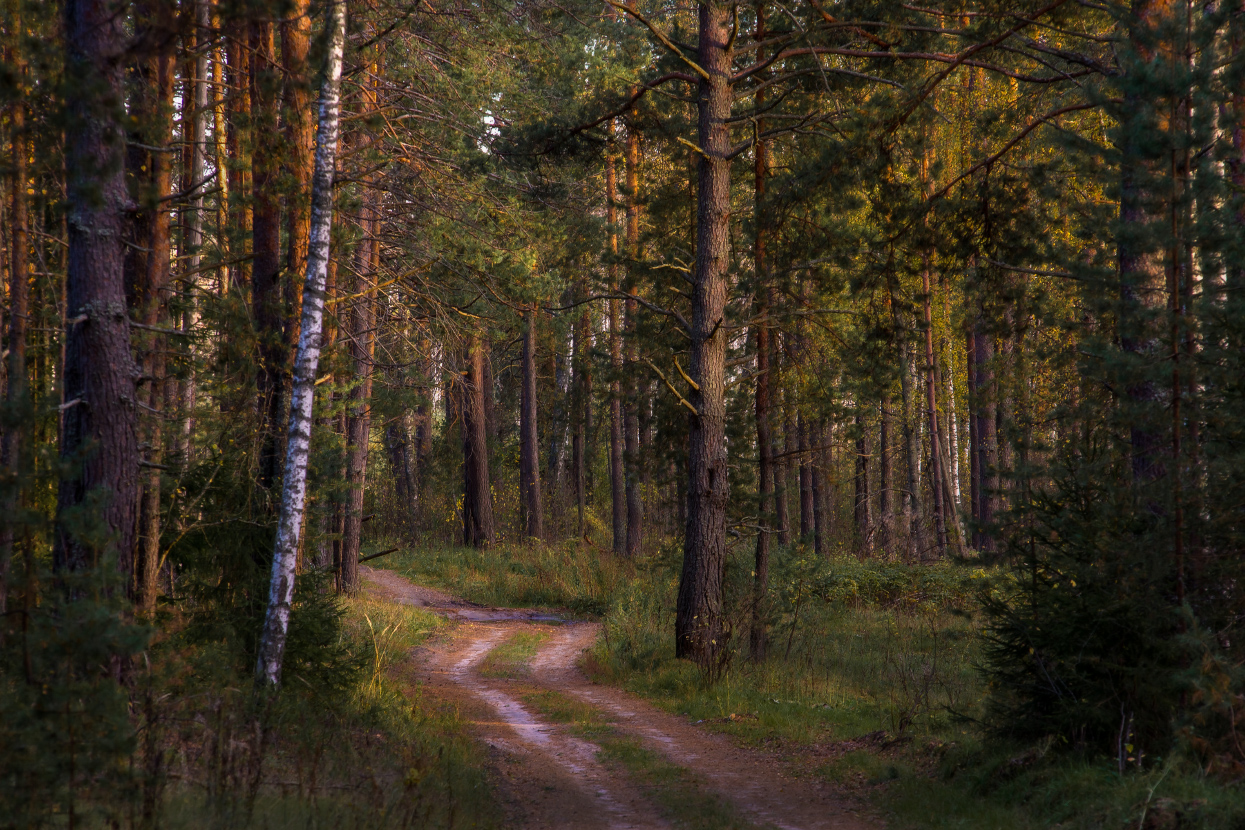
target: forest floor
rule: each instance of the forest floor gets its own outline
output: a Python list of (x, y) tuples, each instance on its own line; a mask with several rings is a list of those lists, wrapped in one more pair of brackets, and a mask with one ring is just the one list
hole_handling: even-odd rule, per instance
[(565, 619), (536, 610), (483, 607), (413, 583), (389, 570), (362, 568), (369, 591), (375, 598), (432, 611), (454, 624), (411, 656), (424, 694), (453, 704), (489, 750), (490, 763), (510, 826), (528, 828), (756, 828), (863, 830), (883, 827), (880, 817), (860, 798), (805, 772), (807, 760), (776, 750), (745, 746), (615, 688), (591, 683), (577, 665), (599, 634), (599, 624)]

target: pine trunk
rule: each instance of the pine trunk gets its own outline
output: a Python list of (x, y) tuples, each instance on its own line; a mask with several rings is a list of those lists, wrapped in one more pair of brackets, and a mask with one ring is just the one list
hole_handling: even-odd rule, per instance
[(731, 112), (731, 6), (709, 1), (699, 5), (699, 64), (707, 74), (698, 84), (698, 189), (696, 250), (691, 301), (689, 375), (693, 383), (688, 396), (696, 412), (689, 419), (687, 519), (684, 542), (684, 556), (676, 607), (676, 656), (714, 667), (726, 646), (723, 613), (723, 582), (726, 552), (725, 523), (728, 490), (725, 436), (725, 313), (729, 256), (730, 180), (730, 140), (728, 122)]
[[(69, 206), (64, 362), (62, 375), (63, 415), (60, 457), (73, 472), (60, 480), (57, 513), (61, 521), (54, 542), (53, 562), (58, 570), (76, 571), (102, 564), (100, 554), (128, 580), (132, 572), (140, 472), (135, 401), (137, 369), (132, 358), (124, 281), (124, 239), (130, 202), (122, 163), (125, 145), (118, 102), (123, 100), (123, 64), (115, 59), (128, 44), (122, 4), (108, 0), (66, 0), (64, 11), (66, 50), (66, 168)], [(99, 514), (110, 542), (101, 550), (76, 534), (65, 524), (72, 512), (100, 489), (110, 494)]]
[(534, 306), (527, 310), (522, 349), (522, 377), (520, 421), (520, 502), (525, 521), (525, 534), (529, 540), (542, 540), (544, 535), (543, 515), (539, 474), (538, 455), (536, 349), (535, 337), (536, 313)]

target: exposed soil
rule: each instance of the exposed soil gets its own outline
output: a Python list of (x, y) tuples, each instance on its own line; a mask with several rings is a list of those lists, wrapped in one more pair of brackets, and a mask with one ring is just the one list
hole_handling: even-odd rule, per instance
[(521, 629), (544, 630), (548, 635), (530, 663), (530, 674), (523, 682), (573, 696), (600, 711), (618, 733), (635, 738), (693, 774), (703, 787), (734, 805), (750, 821), (787, 830), (875, 830), (883, 824), (863, 811), (861, 804), (829, 784), (792, 775), (792, 768), (780, 754), (737, 745), (727, 736), (715, 734), (661, 710), (621, 690), (591, 683), (578, 668), (578, 659), (594, 641), (600, 628), (594, 623), (568, 622), (530, 610), (483, 607), (412, 583), (392, 572), (362, 567), (363, 576), (372, 593), (394, 602), (419, 606), (458, 622), (449, 633), (416, 655), (417, 670), (425, 682), (425, 691), (453, 702), (489, 747), (512, 826), (527, 828), (665, 828), (671, 826), (645, 794), (621, 771), (596, 760), (599, 747), (540, 717), (514, 697), (510, 681), (482, 677), (476, 669), (492, 649)]

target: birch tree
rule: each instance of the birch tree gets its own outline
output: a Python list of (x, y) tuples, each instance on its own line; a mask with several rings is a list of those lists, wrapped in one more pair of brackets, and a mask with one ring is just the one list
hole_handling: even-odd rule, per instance
[(339, 129), (341, 76), (345, 38), (346, 0), (332, 3), (326, 77), (322, 87), (311, 199), (312, 209), (309, 247), (303, 294), (300, 335), (295, 359), (294, 378), (281, 498), (267, 612), (261, 638), (256, 673), (257, 684), (273, 686), (279, 683), (294, 591), (296, 556), (305, 505), (315, 382), (320, 354), (333, 202), (332, 190)]

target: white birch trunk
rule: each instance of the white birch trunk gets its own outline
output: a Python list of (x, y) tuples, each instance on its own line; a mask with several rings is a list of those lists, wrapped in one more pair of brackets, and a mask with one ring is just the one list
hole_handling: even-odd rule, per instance
[(311, 198), (312, 212), (299, 344), (296, 353), (282, 493), (267, 610), (256, 670), (257, 684), (279, 684), (294, 591), (296, 558), (306, 499), (306, 477), (310, 445), (315, 379), (320, 353), (333, 201), (332, 190), (339, 131), (340, 91), (345, 34), (346, 0), (337, 0), (331, 5), (330, 36), (325, 80), (322, 87)]

